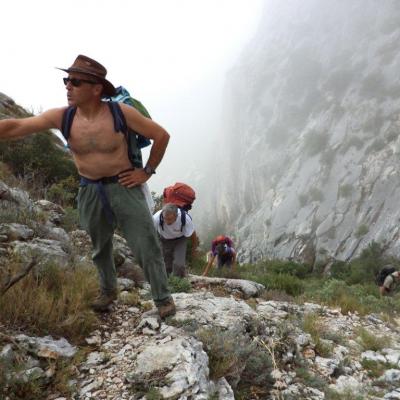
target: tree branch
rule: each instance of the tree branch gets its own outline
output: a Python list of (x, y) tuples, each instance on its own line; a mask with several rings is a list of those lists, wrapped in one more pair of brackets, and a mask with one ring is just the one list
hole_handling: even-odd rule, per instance
[(0, 289), (0, 296), (2, 296), (14, 285), (27, 275), (33, 268), (37, 263), (37, 261), (34, 257), (31, 262), (25, 267), (25, 269), (15, 276), (10, 279), (8, 279), (6, 283)]

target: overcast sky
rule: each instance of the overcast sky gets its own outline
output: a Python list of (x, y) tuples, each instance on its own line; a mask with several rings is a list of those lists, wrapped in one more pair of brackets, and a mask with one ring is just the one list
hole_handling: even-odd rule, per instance
[(158, 191), (167, 184), (184, 179), (190, 162), (197, 163), (197, 157), (202, 157), (203, 143), (210, 143), (218, 132), (222, 90), (226, 71), (233, 66), (241, 51), (256, 31), (262, 11), (264, 0), (79, 0), (70, 0), (66, 2), (51, 0), (12, 0), (5, 3), (2, 8), (0, 30), (2, 41), (2, 57), (0, 79), (0, 91), (11, 97), (19, 104), (36, 113), (49, 108), (66, 105), (65, 89), (61, 78), (66, 75), (53, 67), (69, 67), (78, 54), (84, 54), (101, 62), (108, 70), (107, 78), (116, 86), (123, 85), (137, 98), (143, 102), (154, 119), (167, 129), (171, 136), (168, 151), (156, 177), (152, 181), (152, 189)]

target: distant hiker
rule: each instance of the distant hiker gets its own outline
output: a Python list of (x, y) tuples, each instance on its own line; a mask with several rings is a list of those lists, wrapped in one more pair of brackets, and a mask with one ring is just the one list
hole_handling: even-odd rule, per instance
[(236, 265), (236, 252), (233, 246), (233, 242), (229, 237), (222, 235), (218, 236), (212, 241), (211, 254), (208, 258), (208, 262), (202, 276), (206, 276), (214, 262), (217, 258), (217, 268), (220, 269), (225, 266), (233, 270), (235, 269)]
[(183, 277), (187, 275), (186, 261), (187, 243), (189, 237), (192, 242), (192, 254), (197, 249), (198, 241), (192, 219), (186, 211), (171, 203), (166, 203), (163, 208), (154, 214), (153, 221), (160, 238), (162, 246), (165, 265), (168, 275), (172, 274), (176, 276)]
[[(56, 128), (64, 132), (69, 131), (67, 138), (69, 147), (81, 178), (78, 199), (78, 206), (80, 222), (90, 235), (93, 246), (93, 260), (98, 270), (101, 292), (92, 306), (97, 311), (106, 311), (111, 303), (117, 298), (117, 282), (114, 262), (112, 241), (115, 228), (119, 226), (151, 286), (152, 296), (162, 318), (175, 313), (175, 306), (169, 291), (166, 271), (158, 238), (140, 186), (150, 178), (163, 158), (169, 139), (169, 134), (160, 126), (129, 105), (102, 101), (102, 96), (114, 96), (115, 88), (106, 78), (107, 70), (96, 61), (80, 54), (70, 68), (63, 69), (69, 76), (63, 79), (67, 91), (68, 107), (50, 109), (37, 116), (18, 119), (0, 120), (0, 139), (18, 139), (40, 131)], [(128, 128), (153, 141), (148, 161), (144, 168), (136, 166), (131, 162), (127, 143), (132, 137)]]
[(400, 271), (397, 271), (395, 267), (389, 264), (383, 267), (378, 273), (376, 277), (376, 280), (379, 287), (380, 294), (383, 296), (387, 295), (392, 294), (397, 287), (400, 283)]

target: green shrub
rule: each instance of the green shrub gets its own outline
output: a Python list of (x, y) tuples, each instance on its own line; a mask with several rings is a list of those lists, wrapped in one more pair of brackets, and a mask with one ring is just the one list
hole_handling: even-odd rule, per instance
[(61, 227), (67, 231), (68, 232), (79, 229), (79, 214), (77, 209), (72, 207), (66, 207), (64, 208), (65, 214), (62, 216), (61, 221)]
[(386, 347), (391, 347), (391, 340), (389, 336), (377, 336), (372, 333), (364, 328), (360, 328), (357, 333), (364, 351), (369, 350), (375, 351), (379, 351)]
[(267, 394), (274, 382), (271, 376), (272, 366), (271, 358), (267, 352), (248, 337), (241, 332), (236, 330), (225, 331), (217, 327), (203, 329), (197, 332), (197, 337), (203, 344), (205, 350), (209, 358), (210, 378), (214, 380), (225, 377), (233, 388), (235, 392), (248, 393), (256, 387)]
[(311, 266), (304, 264), (297, 263), (292, 261), (276, 260), (270, 260), (267, 265), (267, 270), (274, 274), (286, 274), (294, 276), (303, 279), (310, 275), (312, 272)]
[(296, 379), (297, 380), (309, 387), (312, 387), (322, 391), (327, 387), (327, 383), (324, 379), (313, 373), (305, 367), (300, 367), (295, 369)]
[(361, 238), (361, 237), (366, 235), (367, 234), (369, 230), (367, 225), (363, 224), (356, 229), (355, 235), (357, 238)]
[(42, 132), (22, 139), (17, 141), (9, 141), (0, 143), (0, 160), (8, 165), (11, 169), (14, 175), (20, 177), (25, 177), (32, 180), (41, 180), (44, 187), (71, 176), (77, 177), (76, 169), (69, 153), (63, 150), (63, 144), (54, 134)]
[(41, 225), (45, 222), (46, 218), (44, 213), (40, 211), (36, 211), (35, 209), (15, 207), (15, 204), (0, 204), (0, 219), (1, 223), (18, 223), (27, 226), (32, 229), (36, 232), (38, 228), (38, 225)]
[(175, 327), (181, 328), (185, 331), (189, 333), (195, 333), (199, 328), (199, 324), (197, 320), (195, 319), (190, 319), (190, 318), (182, 320), (178, 320), (173, 317), (167, 319), (168, 324)]
[(189, 292), (193, 289), (190, 282), (187, 278), (183, 278), (171, 275), (168, 279), (169, 288), (172, 293), (185, 292)]
[(283, 274), (271, 274), (267, 276), (262, 279), (258, 280), (258, 282), (264, 284), (267, 290), (279, 290), (283, 291), (292, 296), (297, 296), (304, 292), (304, 285), (301, 279), (300, 279), (295, 276), (287, 274), (281, 273)]
[(240, 279), (240, 273), (237, 269), (235, 270), (231, 270), (233, 269), (227, 267), (224, 267), (220, 268), (213, 268), (211, 271), (210, 276), (213, 276), (221, 278), (232, 279)]
[(205, 253), (201, 251), (197, 251), (195, 257), (189, 259), (191, 260), (187, 261), (188, 265), (188, 269), (191, 274), (195, 274), (200, 275), (202, 274), (205, 268), (206, 264), (206, 258)]
[(75, 176), (69, 176), (51, 185), (47, 193), (48, 200), (58, 204), (62, 206), (73, 206), (78, 193), (79, 187), (79, 179)]
[(145, 398), (149, 400), (159, 400), (163, 399), (163, 398), (158, 388), (167, 385), (171, 383), (167, 376), (169, 371), (166, 367), (161, 369), (152, 371), (143, 375), (144, 374), (138, 374), (134, 372), (129, 372), (127, 376), (130, 386), (129, 388), (131, 393), (135, 395), (134, 398)]
[(341, 281), (334, 280), (330, 280), (321, 288), (320, 294), (322, 301), (329, 305), (338, 306), (341, 308), (342, 313), (352, 312), (356, 311), (362, 314), (367, 313), (368, 309), (362, 302), (362, 300), (355, 292), (353, 286), (348, 286), (345, 282)]
[(121, 303), (127, 305), (131, 306), (140, 307), (141, 305), (140, 296), (138, 292), (137, 291), (133, 291), (126, 294), (124, 294), (124, 296), (120, 298)]
[[(210, 377), (211, 379), (216, 380), (223, 377), (236, 378), (235, 381), (239, 377), (242, 370), (242, 362), (244, 362), (248, 355), (248, 344), (243, 344), (244, 338), (242, 334), (239, 335), (230, 331), (224, 331), (217, 327), (214, 327), (200, 330), (197, 334), (198, 339), (203, 343), (204, 349), (208, 355), (209, 359)], [(240, 340), (237, 344), (236, 340)]]
[(367, 370), (368, 376), (371, 378), (378, 378), (384, 373), (387, 368), (385, 364), (372, 360), (362, 359), (361, 362), (362, 367), (366, 370)]
[(159, 390), (159, 389), (152, 387), (154, 388), (150, 388), (146, 395), (146, 400), (160, 400), (164, 399), (164, 398)]
[(331, 278), (346, 280), (345, 281), (350, 284), (370, 284), (375, 282), (375, 276), (382, 266), (389, 263), (396, 263), (396, 261), (391, 258), (384, 256), (382, 246), (375, 242), (371, 242), (366, 249), (364, 249), (359, 257), (354, 259), (347, 263), (340, 261), (336, 261), (331, 268)]
[(322, 357), (328, 357), (332, 354), (333, 346), (329, 345), (324, 339), (326, 335), (327, 329), (322, 322), (319, 316), (315, 314), (305, 314), (303, 322), (303, 330), (311, 335), (313, 341), (315, 346), (316, 353)]
[(349, 389), (350, 390), (346, 390), (343, 392), (338, 392), (332, 389), (328, 388), (327, 388), (324, 393), (325, 393), (325, 399), (328, 400), (365, 400), (365, 398), (363, 394), (359, 394), (355, 393)]
[(344, 185), (340, 185), (338, 189), (338, 196), (344, 198), (350, 198), (354, 190), (353, 186), (349, 184), (342, 184)]
[(45, 370), (50, 370), (54, 372), (50, 380), (46, 380), (42, 378), (29, 380), (21, 379), (21, 375), (26, 369), (26, 360), (22, 357), (17, 357), (12, 361), (0, 357), (0, 399), (21, 400), (34, 400), (47, 398), (55, 393), (71, 398), (73, 389), (70, 383), (72, 379), (76, 378), (76, 372), (77, 370), (75, 366), (83, 362), (83, 351), (78, 351), (76, 355), (71, 359), (67, 360), (62, 358), (56, 360), (48, 359), (41, 359), (41, 367)]
[(45, 387), (45, 382), (41, 379), (27, 381), (18, 376), (24, 371), (24, 363), (19, 361), (11, 362), (7, 361), (6, 359), (0, 358), (0, 399), (21, 400), (36, 400), (40, 398)]

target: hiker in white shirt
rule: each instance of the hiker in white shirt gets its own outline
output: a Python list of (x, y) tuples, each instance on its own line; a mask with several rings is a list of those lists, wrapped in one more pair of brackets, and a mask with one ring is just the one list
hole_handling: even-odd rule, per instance
[(188, 213), (171, 203), (166, 203), (161, 210), (157, 212), (153, 215), (154, 225), (159, 235), (162, 247), (165, 265), (168, 275), (172, 274), (176, 276), (183, 277), (187, 275), (186, 261), (187, 239), (191, 237), (192, 243), (192, 251), (197, 247), (197, 238), (192, 219)]

